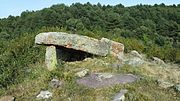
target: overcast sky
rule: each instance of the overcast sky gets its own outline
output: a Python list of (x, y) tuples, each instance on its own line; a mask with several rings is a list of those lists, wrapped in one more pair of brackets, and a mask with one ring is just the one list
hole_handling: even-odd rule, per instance
[(20, 13), (27, 10), (31, 11), (32, 10), (39, 10), (43, 8), (52, 6), (54, 4), (59, 4), (63, 3), (67, 5), (72, 5), (70, 4), (78, 2), (82, 3), (86, 3), (89, 2), (93, 4), (97, 4), (99, 1), (99, 3), (107, 5), (107, 4), (112, 5), (120, 4), (120, 3), (126, 6), (131, 6), (136, 5), (141, 3), (142, 4), (151, 4), (151, 5), (163, 3), (167, 5), (178, 4), (180, 4), (180, 0), (98, 0), (100, 1), (94, 0), (0, 0), (0, 18), (8, 17), (10, 15), (16, 16), (22, 14)]

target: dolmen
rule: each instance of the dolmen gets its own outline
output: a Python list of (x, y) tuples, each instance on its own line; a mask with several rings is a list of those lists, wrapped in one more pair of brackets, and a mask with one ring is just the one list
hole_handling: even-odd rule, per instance
[(43, 45), (47, 46), (45, 56), (45, 62), (48, 70), (51, 71), (57, 68), (57, 61), (58, 57), (57, 54), (59, 54), (63, 55), (63, 53), (57, 53), (57, 48), (64, 48), (68, 50), (73, 50), (81, 52), (79, 53), (83, 52), (94, 55), (99, 56), (104, 56), (111, 55), (119, 58), (122, 57), (124, 50), (124, 45), (120, 43), (110, 40), (106, 38), (103, 38), (100, 40), (86, 36), (84, 36), (76, 34), (70, 34), (62, 32), (44, 32), (46, 33), (41, 33), (35, 36), (35, 43), (39, 45)]

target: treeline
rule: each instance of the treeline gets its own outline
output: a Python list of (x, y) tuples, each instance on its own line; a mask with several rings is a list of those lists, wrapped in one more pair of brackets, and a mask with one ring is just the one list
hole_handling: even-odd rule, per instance
[(5, 87), (10, 84), (14, 82), (18, 82), (20, 77), (25, 77), (26, 73), (26, 69), (29, 68), (29, 65), (39, 61), (42, 61), (43, 57), (43, 48), (34, 47), (34, 36), (40, 32), (47, 31), (67, 31), (70, 33), (80, 34), (89, 36), (97, 38), (106, 37), (113, 40), (121, 42), (125, 45), (125, 51), (127, 52), (134, 49), (146, 54), (150, 57), (155, 56), (160, 58), (164, 60), (173, 62), (180, 63), (180, 5), (175, 5), (167, 6), (163, 4), (158, 5), (156, 4), (152, 6), (150, 5), (138, 5), (130, 7), (126, 7), (120, 4), (114, 6), (97, 4), (98, 5), (93, 5), (89, 3), (84, 4), (76, 3), (69, 6), (63, 4), (53, 5), (52, 7), (37, 11), (25, 11), (21, 13), (21, 16), (10, 16), (7, 18), (0, 19), (0, 87)]
[(47, 27), (62, 27), (68, 30), (76, 31), (80, 30), (99, 31), (107, 32), (112, 31), (118, 31), (118, 35), (127, 38), (132, 37), (143, 40), (143, 36), (148, 36), (152, 40), (154, 40), (156, 44), (163, 46), (166, 40), (172, 42), (174, 47), (179, 47), (180, 35), (180, 5), (165, 6), (164, 4), (156, 5), (152, 6), (148, 5), (140, 5), (129, 7), (125, 7), (120, 4), (113, 6), (107, 5), (107, 6), (99, 4), (95, 5), (88, 3), (84, 4), (76, 3), (69, 6), (63, 5), (65, 4), (53, 5), (52, 7), (48, 8), (38, 11), (26, 11), (22, 12), (21, 16), (13, 17), (15, 16), (10, 16), (7, 18), (0, 20), (0, 32), (1, 38), (11, 39), (19, 36), (25, 33), (30, 32), (34, 32), (44, 26)]

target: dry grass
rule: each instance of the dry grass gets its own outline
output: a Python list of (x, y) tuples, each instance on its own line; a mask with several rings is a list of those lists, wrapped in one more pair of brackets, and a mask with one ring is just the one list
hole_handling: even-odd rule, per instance
[(178, 66), (174, 65), (166, 65), (166, 67), (164, 67), (157, 65), (152, 65), (152, 64), (150, 65), (146, 64), (141, 67), (143, 70), (144, 71), (143, 74), (148, 76), (153, 77), (157, 79), (162, 79), (160, 80), (168, 81), (174, 83), (180, 83), (180, 68)]

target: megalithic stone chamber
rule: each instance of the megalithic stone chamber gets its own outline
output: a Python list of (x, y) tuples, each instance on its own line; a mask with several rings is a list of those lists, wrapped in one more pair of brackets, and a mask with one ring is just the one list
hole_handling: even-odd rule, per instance
[(48, 70), (52, 70), (56, 67), (57, 63), (57, 56), (55, 56), (56, 54), (56, 47), (54, 46), (61, 46), (66, 48), (69, 49), (77, 50), (85, 52), (99, 56), (106, 56), (109, 54), (115, 56), (119, 58), (123, 55), (124, 49), (124, 45), (120, 43), (110, 40), (106, 38), (103, 38), (100, 40), (86, 36), (79, 35), (75, 34), (70, 34), (62, 32), (47, 32), (45, 33), (41, 33), (37, 35), (36, 35), (35, 39), (35, 43), (38, 44), (43, 45), (47, 45), (46, 54), (46, 58), (45, 56), (46, 63)]

